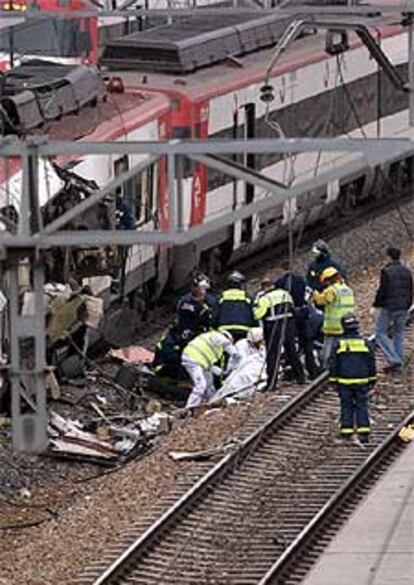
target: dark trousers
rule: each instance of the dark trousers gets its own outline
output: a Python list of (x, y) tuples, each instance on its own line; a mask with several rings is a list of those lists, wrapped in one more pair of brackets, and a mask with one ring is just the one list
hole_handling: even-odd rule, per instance
[(310, 378), (313, 379), (317, 377), (318, 373), (318, 368), (314, 358), (313, 349), (313, 344), (309, 324), (309, 320), (298, 315), (295, 320), (299, 345), (305, 357), (305, 361), (306, 369)]
[[(284, 319), (276, 320), (264, 320), (264, 336), (266, 347), (266, 361), (268, 381), (268, 389), (276, 388), (278, 372), (276, 370), (278, 351), (283, 347), (285, 354), (287, 364), (291, 366), (295, 379), (299, 382), (304, 381), (304, 371), (296, 350), (295, 342), (296, 330), (294, 318), (288, 318), (284, 327)], [(281, 337), (285, 328), (285, 333), (282, 343)]]
[(370, 432), (370, 424), (368, 408), (368, 396), (369, 388), (368, 384), (337, 384), (340, 401), (340, 426), (341, 434), (345, 435), (353, 433), (356, 425), (358, 434), (366, 434)]

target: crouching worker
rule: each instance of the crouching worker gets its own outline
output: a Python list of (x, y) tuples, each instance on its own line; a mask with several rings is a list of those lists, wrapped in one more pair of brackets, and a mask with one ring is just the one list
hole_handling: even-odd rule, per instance
[(335, 340), (329, 362), (330, 381), (335, 384), (339, 394), (340, 402), (340, 433), (343, 438), (348, 438), (352, 436), (356, 428), (360, 441), (365, 443), (369, 441), (370, 425), (368, 406), (368, 394), (370, 387), (375, 384), (376, 378), (375, 354), (368, 341), (361, 337), (359, 333), (359, 322), (353, 313), (343, 316), (341, 321), (344, 333), (342, 338)]
[(181, 363), (182, 352), (187, 342), (180, 334), (177, 328), (173, 325), (161, 339), (156, 346), (154, 358), (152, 365), (154, 371), (158, 376), (171, 378), (174, 379), (186, 379), (187, 377), (186, 372)]
[(182, 364), (193, 382), (193, 388), (187, 402), (186, 408), (190, 409), (195, 408), (204, 403), (208, 403), (216, 391), (215, 389), (213, 375), (221, 375), (224, 362), (225, 352), (231, 359), (236, 352), (233, 341), (232, 335), (226, 331), (220, 332), (212, 330), (208, 332), (200, 334), (187, 345), (184, 349), (182, 357)]

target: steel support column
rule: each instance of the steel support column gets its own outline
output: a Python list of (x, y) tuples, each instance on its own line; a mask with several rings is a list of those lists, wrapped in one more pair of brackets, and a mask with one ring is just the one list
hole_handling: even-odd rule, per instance
[[(10, 249), (8, 254), (9, 282), (9, 303), (10, 375), (12, 394), (12, 431), (13, 445), (16, 450), (30, 452), (41, 452), (47, 447), (47, 432), (45, 373), (46, 364), (44, 291), (44, 268), (41, 257), (33, 244), (25, 249)], [(38, 156), (37, 145), (31, 145), (22, 158), (23, 173), (21, 203), (17, 237), (29, 238), (42, 228), (41, 213), (38, 200)], [(26, 291), (32, 293), (30, 310), (23, 311), (21, 299), (22, 284)]]
[(44, 285), (44, 269), (40, 259), (36, 259), (31, 266), (32, 286), (30, 291), (33, 295), (34, 301), (30, 314), (23, 314), (20, 299), (20, 283), (22, 276), (22, 267), (20, 261), (15, 261), (11, 264), (9, 273), (10, 347), (10, 374), (12, 393), (12, 427), (13, 445), (16, 450), (30, 452), (40, 452), (44, 450), (47, 444), (47, 433), (45, 374), (46, 363), (45, 336)]

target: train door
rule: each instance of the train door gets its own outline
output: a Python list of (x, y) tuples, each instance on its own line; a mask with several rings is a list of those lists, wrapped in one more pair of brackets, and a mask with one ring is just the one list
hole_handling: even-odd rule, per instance
[[(245, 122), (243, 128), (244, 134), (243, 139), (251, 139), (255, 138), (256, 130), (256, 103), (249, 103), (243, 106)], [(241, 236), (241, 243), (247, 243), (252, 242), (254, 235), (254, 228), (255, 218), (253, 215), (242, 221)], [(254, 201), (255, 193), (255, 186), (246, 182), (245, 186), (244, 203), (247, 205)], [(248, 153), (243, 155), (243, 163), (247, 168), (256, 169), (256, 153)]]
[[(115, 205), (116, 229), (123, 230), (132, 229), (134, 224), (134, 207), (132, 197), (131, 181), (127, 181), (116, 189), (115, 194)], [(114, 268), (114, 275), (113, 273), (114, 283), (112, 292), (117, 295), (124, 296), (127, 276), (127, 266), (130, 250), (130, 246), (117, 246), (116, 255), (118, 261)], [(129, 170), (129, 163), (128, 156), (125, 155), (114, 161), (114, 176), (116, 177)]]
[[(246, 140), (254, 138), (256, 134), (256, 107), (255, 103), (248, 103), (235, 108), (233, 119), (233, 138)], [(252, 203), (255, 197), (255, 187), (249, 183), (238, 180), (233, 180), (233, 209)], [(253, 215), (235, 224), (234, 229), (234, 247), (235, 249), (244, 244), (252, 242), (254, 238), (254, 231), (255, 217)], [(255, 169), (257, 163), (255, 153), (245, 153), (240, 155), (234, 155), (233, 160), (248, 168)]]

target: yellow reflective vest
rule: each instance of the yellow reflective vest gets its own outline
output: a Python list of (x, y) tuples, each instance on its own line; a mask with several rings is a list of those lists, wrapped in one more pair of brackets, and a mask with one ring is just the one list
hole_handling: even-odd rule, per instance
[(183, 354), (189, 357), (205, 369), (210, 369), (215, 364), (220, 362), (223, 357), (224, 351), (223, 346), (214, 344), (213, 339), (218, 335), (217, 331), (209, 331), (198, 336), (189, 343), (184, 349)]
[(323, 332), (325, 335), (338, 336), (343, 334), (343, 328), (341, 322), (342, 317), (347, 314), (355, 312), (355, 303), (353, 291), (349, 286), (342, 282), (328, 286), (323, 292), (315, 292), (313, 297), (317, 304), (324, 306), (324, 311)]
[(266, 293), (258, 298), (254, 310), (254, 318), (259, 321), (265, 318), (270, 318), (276, 314), (275, 308), (280, 305), (285, 304), (289, 304), (293, 305), (293, 299), (289, 292), (283, 289), (275, 289)]

